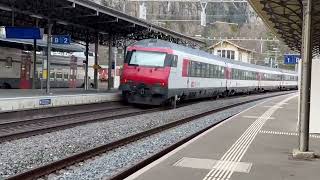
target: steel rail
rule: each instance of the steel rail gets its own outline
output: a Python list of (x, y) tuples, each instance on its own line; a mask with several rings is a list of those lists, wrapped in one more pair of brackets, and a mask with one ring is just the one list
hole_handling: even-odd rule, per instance
[[(85, 124), (97, 122), (101, 121), (105, 121), (117, 119), (134, 116), (159, 111), (164, 109), (162, 108), (156, 108), (144, 110), (135, 110), (134, 108), (132, 112), (125, 112), (120, 114), (112, 115), (111, 116), (107, 113), (113, 112), (117, 112), (117, 110), (121, 110), (129, 109), (129, 107), (124, 108), (120, 108), (109, 109), (103, 114), (99, 116), (95, 114), (86, 116), (82, 118), (76, 117), (65, 119), (57, 119), (52, 120), (52, 118), (47, 118), (32, 120), (31, 124), (27, 124), (28, 122), (20, 122), (14, 123), (13, 122), (14, 126), (9, 126), (2, 128), (0, 124), (0, 130), (3, 130), (2, 133), (0, 131), (0, 143), (12, 140), (24, 138), (32, 136), (51, 132), (65, 129)], [(24, 127), (19, 130), (15, 130), (20, 126)], [(4, 132), (9, 131), (10, 132)]]
[[(242, 105), (273, 97), (284, 95), (290, 93), (282, 93), (263, 97), (259, 97), (254, 99), (248, 100), (238, 103), (236, 103), (222, 107), (216, 108), (212, 110), (201, 113), (185, 118), (168, 123), (164, 125), (153, 128), (124, 138), (119, 140), (114, 141), (110, 143), (78, 153), (62, 159), (55, 161), (39, 167), (34, 168), (18, 174), (9, 177), (8, 180), (21, 180), (19, 179), (29, 180), (39, 178), (64, 168), (80, 162), (84, 161), (93, 157), (112, 150), (130, 143), (163, 131), (192, 121), (221, 111)], [(139, 169), (143, 167), (162, 156), (167, 152), (183, 143), (181, 142), (167, 148), (152, 156), (148, 158), (112, 177), (112, 179), (122, 179), (128, 176)], [(194, 136), (190, 136), (182, 141), (184, 142), (193, 137)]]

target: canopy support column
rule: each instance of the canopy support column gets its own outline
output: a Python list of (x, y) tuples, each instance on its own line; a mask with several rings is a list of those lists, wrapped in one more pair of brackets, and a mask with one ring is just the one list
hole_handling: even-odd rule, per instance
[(108, 57), (108, 90), (109, 90), (113, 87), (112, 78), (112, 70), (113, 56), (112, 58), (113, 52), (112, 54), (113, 47), (112, 49), (113, 45), (113, 37), (109, 37), (109, 41), (108, 46), (109, 44), (108, 48), (109, 52)]
[(310, 101), (311, 79), (312, 52), (311, 28), (311, 15), (312, 3), (311, 5), (312, 0), (303, 0), (303, 38), (302, 51), (301, 49), (302, 55), (302, 63), (301, 80), (300, 93), (299, 116), (299, 147), (298, 151), (294, 151), (293, 156), (297, 158), (307, 159), (314, 157), (314, 152), (309, 152), (309, 131), (310, 109)]
[(311, 73), (312, 57), (311, 50), (312, 52), (311, 31), (311, 0), (308, 0), (303, 2), (304, 7), (303, 10), (303, 18), (304, 22), (303, 35), (303, 48), (302, 52), (303, 56), (302, 63), (301, 86), (300, 93), (300, 117), (299, 146), (299, 150), (303, 152), (308, 151), (309, 149), (309, 127), (310, 105), (310, 99), (311, 77)]
[[(32, 85), (32, 89), (36, 89), (36, 80), (37, 64), (36, 66), (37, 59), (36, 55), (37, 47), (37, 39), (34, 39), (33, 42), (33, 72)], [(38, 27), (38, 19), (36, 19), (35, 26)]]
[(99, 63), (98, 60), (98, 53), (99, 39), (99, 35), (97, 32), (96, 36), (95, 49), (95, 56), (94, 67), (95, 65), (94, 72), (94, 88), (97, 89), (98, 89), (98, 71), (97, 67)]
[(85, 64), (85, 72), (84, 85), (84, 89), (87, 90), (88, 90), (88, 83), (89, 85), (88, 80), (88, 66), (89, 62), (88, 64), (89, 58), (88, 59), (89, 55), (89, 38), (87, 33), (86, 38), (86, 48), (85, 57), (86, 55), (85, 59), (86, 57)]
[(49, 94), (50, 92), (50, 65), (51, 49), (51, 37), (53, 24), (52, 24), (50, 20), (48, 23), (48, 27), (47, 42), (47, 62), (46, 62), (47, 64), (46, 69), (47, 67), (46, 78), (46, 93)]

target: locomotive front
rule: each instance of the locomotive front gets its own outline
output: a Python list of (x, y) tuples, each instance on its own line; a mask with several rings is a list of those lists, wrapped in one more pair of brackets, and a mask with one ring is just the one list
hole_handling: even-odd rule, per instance
[(127, 56), (125, 60), (119, 88), (122, 91), (123, 99), (129, 103), (142, 104), (156, 105), (160, 105), (164, 103), (168, 97), (168, 80), (170, 72), (171, 60), (173, 56), (172, 51), (168, 48), (143, 47), (139, 46), (132, 46), (128, 48)]

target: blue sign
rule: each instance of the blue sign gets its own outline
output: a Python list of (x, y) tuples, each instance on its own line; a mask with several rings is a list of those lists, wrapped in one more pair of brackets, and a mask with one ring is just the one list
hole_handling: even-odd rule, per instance
[(112, 69), (115, 69), (115, 62), (112, 62)]
[(300, 55), (284, 55), (284, 64), (297, 64), (298, 63), (300, 59)]
[(39, 105), (47, 105), (51, 104), (51, 99), (40, 99), (39, 101)]
[(7, 38), (24, 39), (42, 39), (42, 34), (40, 30), (40, 28), (32, 27), (5, 27), (6, 37)]
[(52, 38), (52, 44), (70, 44), (71, 42), (71, 37), (68, 35), (53, 35)]

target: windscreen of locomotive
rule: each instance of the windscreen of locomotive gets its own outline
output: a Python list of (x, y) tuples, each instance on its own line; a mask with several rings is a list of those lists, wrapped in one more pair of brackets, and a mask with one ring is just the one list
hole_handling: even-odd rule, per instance
[(157, 52), (141, 51), (133, 51), (129, 64), (131, 65), (144, 66), (162, 67), (164, 67), (166, 53)]

